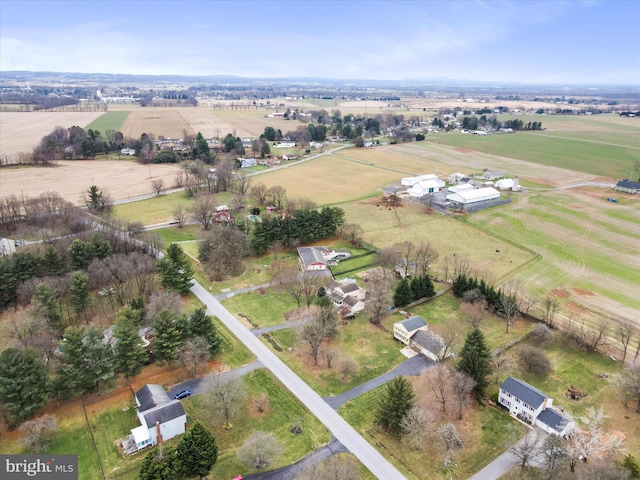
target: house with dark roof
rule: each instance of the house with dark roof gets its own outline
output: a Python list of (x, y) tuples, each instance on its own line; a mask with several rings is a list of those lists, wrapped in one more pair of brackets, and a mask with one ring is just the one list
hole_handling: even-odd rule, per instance
[(421, 316), (412, 316), (402, 321), (394, 323), (394, 337), (406, 345), (424, 355), (428, 358), (435, 362), (440, 360), (444, 344), (441, 338), (434, 332), (430, 331), (426, 322)]
[(156, 445), (181, 434), (185, 433), (186, 417), (185, 411), (180, 400), (171, 400), (161, 385), (147, 384), (135, 393), (137, 415), (142, 425), (131, 430), (131, 435), (128, 440), (135, 446), (134, 451), (140, 450), (150, 445)]
[(570, 432), (575, 427), (575, 423), (565, 416), (560, 409), (553, 405), (553, 399), (528, 383), (513, 377), (508, 377), (500, 387), (498, 398), (499, 403), (509, 409), (510, 414), (544, 430), (549, 433), (564, 436)]
[(354, 279), (344, 279), (342, 280), (333, 280), (326, 286), (326, 294), (331, 300), (334, 305), (339, 311), (343, 318), (351, 318), (357, 313), (365, 309), (366, 290), (358, 285)]
[(328, 265), (336, 265), (339, 261), (351, 257), (351, 253), (347, 250), (330, 250), (326, 247), (322, 246), (313, 246), (311, 247), (298, 247), (298, 252), (301, 263), (304, 270), (325, 270)]
[(633, 194), (640, 193), (640, 182), (632, 181), (628, 179), (625, 179), (620, 181), (614, 186), (614, 190)]

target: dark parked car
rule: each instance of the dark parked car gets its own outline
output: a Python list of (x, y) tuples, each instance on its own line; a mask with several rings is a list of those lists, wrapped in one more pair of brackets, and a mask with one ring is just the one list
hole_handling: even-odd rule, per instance
[(191, 394), (192, 393), (188, 390), (183, 390), (175, 395), (175, 399), (177, 399), (179, 400), (190, 396)]

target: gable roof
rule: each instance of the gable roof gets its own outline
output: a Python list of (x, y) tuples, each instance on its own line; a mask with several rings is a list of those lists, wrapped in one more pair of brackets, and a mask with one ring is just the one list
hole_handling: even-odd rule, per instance
[(618, 187), (640, 190), (640, 182), (638, 182), (632, 181), (628, 179), (624, 179), (619, 181), (616, 185)]
[(353, 296), (346, 296), (343, 300), (343, 302), (351, 307), (355, 307), (360, 301), (360, 300)]
[(411, 338), (412, 342), (416, 343), (430, 352), (437, 355), (441, 351), (444, 346), (440, 340), (437, 336), (428, 331), (422, 330), (417, 330)]
[(298, 250), (299, 255), (305, 265), (311, 265), (316, 263), (327, 264), (322, 254), (322, 251), (327, 249), (324, 247), (299, 247)]
[(427, 325), (426, 321), (420, 316), (412, 316), (412, 317), (396, 323), (401, 325), (409, 332), (416, 330)]
[(545, 399), (549, 398), (539, 390), (523, 381), (509, 376), (503, 383), (500, 388), (506, 392), (511, 393), (511, 394), (525, 403), (536, 409), (542, 405)]
[(552, 408), (547, 408), (540, 413), (537, 417), (537, 420), (547, 425), (553, 429), (557, 432), (561, 432), (565, 426), (569, 421), (566, 417)]
[(153, 384), (147, 384), (134, 394), (140, 404), (138, 409), (141, 413), (157, 406), (166, 404), (171, 401), (161, 385)]
[(166, 404), (155, 407), (143, 414), (146, 426), (150, 428), (156, 425), (156, 421), (162, 424), (179, 417), (185, 415), (185, 412), (181, 402), (178, 400), (173, 400)]

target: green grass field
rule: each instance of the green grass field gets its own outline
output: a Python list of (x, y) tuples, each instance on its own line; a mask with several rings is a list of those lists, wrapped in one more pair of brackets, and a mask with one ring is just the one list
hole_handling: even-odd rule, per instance
[(85, 127), (85, 130), (91, 129), (100, 131), (103, 135), (108, 130), (119, 131), (130, 112), (128, 111), (108, 111), (102, 115)]

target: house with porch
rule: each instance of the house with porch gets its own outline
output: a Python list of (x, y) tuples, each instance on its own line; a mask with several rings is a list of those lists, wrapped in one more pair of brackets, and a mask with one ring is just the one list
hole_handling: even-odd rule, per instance
[(185, 433), (186, 414), (180, 400), (171, 400), (161, 385), (147, 384), (135, 393), (135, 398), (138, 418), (142, 425), (131, 430), (131, 435), (123, 441), (123, 447), (127, 453), (138, 451), (148, 446), (160, 444), (164, 441)]
[(366, 290), (358, 285), (354, 279), (345, 279), (343, 280), (333, 280), (326, 286), (326, 293), (343, 318), (352, 318), (357, 313), (365, 309)]
[(553, 399), (528, 383), (513, 377), (508, 377), (500, 387), (497, 402), (509, 409), (510, 414), (549, 433), (564, 436), (571, 432), (575, 427), (575, 423), (563, 414), (563, 410), (553, 405)]

